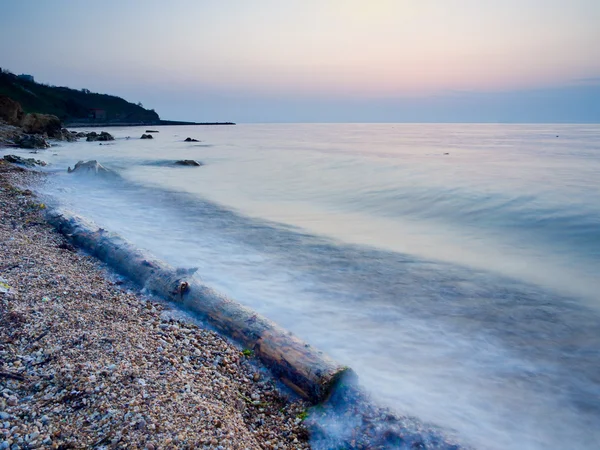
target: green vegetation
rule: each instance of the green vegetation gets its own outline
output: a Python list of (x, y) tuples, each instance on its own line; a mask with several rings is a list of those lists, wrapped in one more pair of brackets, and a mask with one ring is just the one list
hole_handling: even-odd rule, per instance
[(249, 349), (244, 349), (242, 352), (243, 355), (247, 357), (249, 357), (253, 356), (253, 351)]
[(141, 103), (136, 104), (130, 103), (120, 97), (104, 94), (93, 93), (86, 89), (77, 90), (65, 87), (51, 86), (34, 82), (30, 79), (18, 76), (6, 71), (0, 71), (0, 95), (5, 95), (20, 103), (26, 113), (32, 112), (55, 115), (67, 123), (136, 123), (153, 124), (161, 122), (158, 114), (153, 110), (144, 109)]

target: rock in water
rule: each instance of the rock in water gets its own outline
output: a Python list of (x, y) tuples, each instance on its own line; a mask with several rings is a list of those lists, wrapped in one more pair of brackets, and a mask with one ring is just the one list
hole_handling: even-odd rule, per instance
[(78, 137), (76, 132), (72, 132), (68, 130), (64, 127), (58, 134), (58, 132), (52, 137), (55, 139), (62, 141), (73, 142), (77, 141)]
[(33, 158), (23, 158), (19, 156), (15, 155), (5, 155), (4, 160), (10, 163), (20, 164), (28, 167), (32, 167), (36, 165), (46, 166), (46, 162), (40, 160), (36, 160)]
[(46, 139), (42, 136), (36, 135), (27, 134), (20, 136), (15, 139), (15, 144), (21, 148), (30, 149), (45, 149), (50, 147), (50, 145)]
[(31, 134), (46, 134), (50, 137), (55, 137), (55, 135), (60, 135), (62, 128), (60, 119), (53, 115), (45, 114), (31, 113), (25, 115), (21, 123), (21, 126), (26, 133)]
[(175, 162), (176, 165), (189, 166), (202, 166), (203, 164), (198, 162), (194, 160), (180, 160)]
[(156, 130), (146, 130), (146, 133), (157, 133), (160, 131)]
[(107, 132), (102, 131), (100, 134), (93, 132), (88, 133), (86, 141), (90, 142), (93, 141), (110, 141), (115, 140), (113, 136)]
[(192, 139), (194, 138), (187, 137), (184, 142), (200, 142), (196, 139)]
[(68, 173), (76, 173), (95, 174), (93, 175), (100, 174), (115, 174), (108, 169), (107, 169), (100, 164), (95, 160), (91, 160), (89, 161), (79, 161), (72, 170), (69, 166), (68, 169)]
[(142, 134), (141, 138), (139, 139), (153, 139), (153, 136), (150, 134)]
[(21, 105), (17, 102), (6, 96), (0, 95), (0, 119), (6, 121), (9, 125), (18, 126), (20, 125), (23, 119), (24, 115)]

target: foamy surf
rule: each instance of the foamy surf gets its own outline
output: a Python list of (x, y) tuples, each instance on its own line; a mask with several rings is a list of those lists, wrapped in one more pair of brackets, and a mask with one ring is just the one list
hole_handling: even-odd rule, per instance
[[(599, 261), (597, 226), (600, 206), (588, 193), (597, 190), (597, 129), (562, 126), (565, 143), (543, 138), (552, 130), (536, 127), (462, 127), (461, 139), (449, 142), (447, 126), (360, 126), (306, 126), (242, 126), (227, 130), (193, 129), (214, 147), (195, 149), (178, 142), (163, 129), (155, 142), (124, 140), (106, 148), (81, 143), (58, 148), (51, 170), (58, 170), (47, 191), (55, 203), (69, 207), (177, 266), (198, 267), (205, 283), (253, 308), (352, 367), (376, 403), (390, 407), (400, 415), (437, 427), (463, 444), (486, 448), (593, 448), (600, 437), (594, 425), (600, 418), (599, 392), (600, 323), (596, 298)], [(120, 173), (120, 181), (74, 179), (66, 174), (66, 166), (84, 158), (96, 160)], [(198, 170), (179, 170), (146, 163), (155, 160), (197, 159), (207, 164)], [(138, 133), (126, 128), (115, 135)]]

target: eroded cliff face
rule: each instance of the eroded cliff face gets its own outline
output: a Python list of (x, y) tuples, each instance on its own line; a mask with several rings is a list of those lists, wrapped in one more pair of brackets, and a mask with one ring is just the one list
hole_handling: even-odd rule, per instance
[(0, 95), (0, 144), (32, 149), (48, 148), (50, 146), (45, 139), (50, 138), (61, 140), (74, 140), (70, 133), (62, 128), (60, 119), (54, 115), (34, 113), (25, 114), (20, 104), (14, 100), (6, 96)]
[(9, 125), (20, 126), (25, 114), (20, 104), (12, 99), (6, 96), (0, 95), (0, 119), (7, 123)]

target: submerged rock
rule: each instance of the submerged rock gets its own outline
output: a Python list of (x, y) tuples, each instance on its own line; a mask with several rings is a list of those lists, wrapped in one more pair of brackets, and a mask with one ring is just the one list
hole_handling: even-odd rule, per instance
[(102, 131), (100, 134), (93, 132), (88, 133), (86, 141), (90, 142), (91, 141), (110, 141), (115, 140), (113, 136), (107, 132)]
[(139, 139), (153, 139), (153, 136), (150, 134), (142, 134), (141, 138)]
[(72, 170), (69, 166), (68, 169), (68, 173), (104, 174), (113, 174), (115, 173), (100, 164), (95, 160), (91, 160), (89, 161), (78, 161)]
[(30, 149), (45, 149), (50, 147), (50, 145), (46, 139), (43, 136), (30, 134), (27, 134), (20, 136), (15, 139), (15, 144), (21, 148)]
[(36, 165), (45, 166), (48, 164), (41, 160), (36, 160), (33, 158), (23, 158), (19, 156), (15, 155), (5, 155), (4, 160), (10, 163), (20, 164), (28, 167), (32, 167)]
[(199, 167), (197, 166), (202, 166), (203, 164), (194, 160), (179, 160), (175, 162), (176, 165), (187, 166), (194, 166)]
[(183, 141), (186, 142), (200, 142), (199, 140), (188, 137)]
[(146, 130), (146, 133), (157, 133), (160, 131), (156, 130)]

